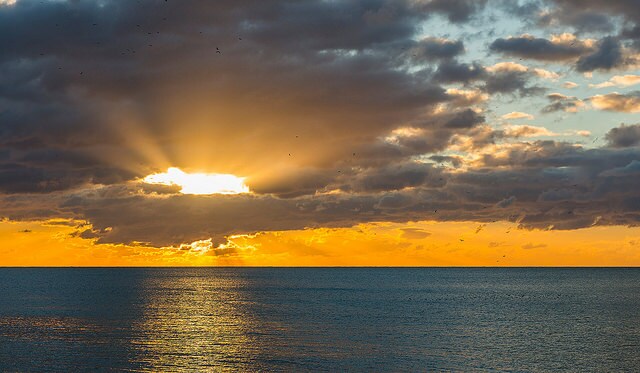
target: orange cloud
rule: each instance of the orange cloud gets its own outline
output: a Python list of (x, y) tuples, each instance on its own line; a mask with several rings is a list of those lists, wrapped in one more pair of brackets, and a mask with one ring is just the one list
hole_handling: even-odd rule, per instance
[(632, 113), (640, 112), (640, 96), (632, 94), (622, 94), (615, 92), (603, 95), (596, 95), (591, 98), (591, 102), (594, 107), (601, 110)]
[(640, 75), (625, 75), (621, 76), (617, 75), (611, 78), (607, 81), (599, 84), (590, 84), (589, 87), (592, 88), (601, 88), (617, 86), (618, 87), (625, 87), (640, 84)]
[(511, 112), (501, 116), (502, 119), (534, 119), (534, 116), (530, 114), (522, 112)]

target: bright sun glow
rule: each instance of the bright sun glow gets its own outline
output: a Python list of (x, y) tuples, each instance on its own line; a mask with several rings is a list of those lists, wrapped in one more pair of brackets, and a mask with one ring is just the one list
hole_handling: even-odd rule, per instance
[(200, 195), (207, 194), (232, 194), (249, 193), (249, 188), (244, 183), (244, 178), (239, 177), (229, 174), (214, 174), (196, 173), (190, 174), (184, 172), (178, 168), (172, 167), (165, 173), (160, 173), (147, 176), (142, 180), (146, 183), (152, 184), (177, 185), (181, 187), (181, 193), (186, 194), (196, 194)]

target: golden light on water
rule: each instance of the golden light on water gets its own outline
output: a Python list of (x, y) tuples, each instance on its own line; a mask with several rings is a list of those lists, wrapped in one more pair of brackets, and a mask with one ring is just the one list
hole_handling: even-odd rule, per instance
[(142, 180), (149, 184), (176, 185), (181, 187), (180, 192), (184, 194), (206, 195), (209, 194), (233, 194), (250, 193), (248, 186), (244, 182), (245, 178), (239, 177), (229, 174), (187, 173), (175, 167), (170, 167), (167, 172), (149, 175)]

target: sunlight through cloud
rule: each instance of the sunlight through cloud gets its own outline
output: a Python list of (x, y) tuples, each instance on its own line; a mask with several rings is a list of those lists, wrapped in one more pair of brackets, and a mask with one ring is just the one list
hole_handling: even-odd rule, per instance
[(161, 173), (150, 175), (144, 178), (143, 182), (150, 184), (177, 185), (181, 187), (180, 192), (184, 194), (195, 194), (199, 195), (214, 194), (233, 194), (250, 193), (248, 186), (244, 182), (244, 178), (229, 174), (186, 173), (178, 168), (171, 167), (165, 173)]

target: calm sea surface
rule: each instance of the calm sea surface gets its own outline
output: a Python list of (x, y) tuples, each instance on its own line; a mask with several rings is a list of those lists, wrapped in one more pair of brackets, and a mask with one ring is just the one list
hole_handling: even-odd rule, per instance
[(374, 268), (329, 269), (219, 268), (195, 269), (30, 269), (0, 268), (0, 371), (223, 371), (430, 371), (434, 370), (493, 371), (640, 371), (640, 269), (418, 269)]

